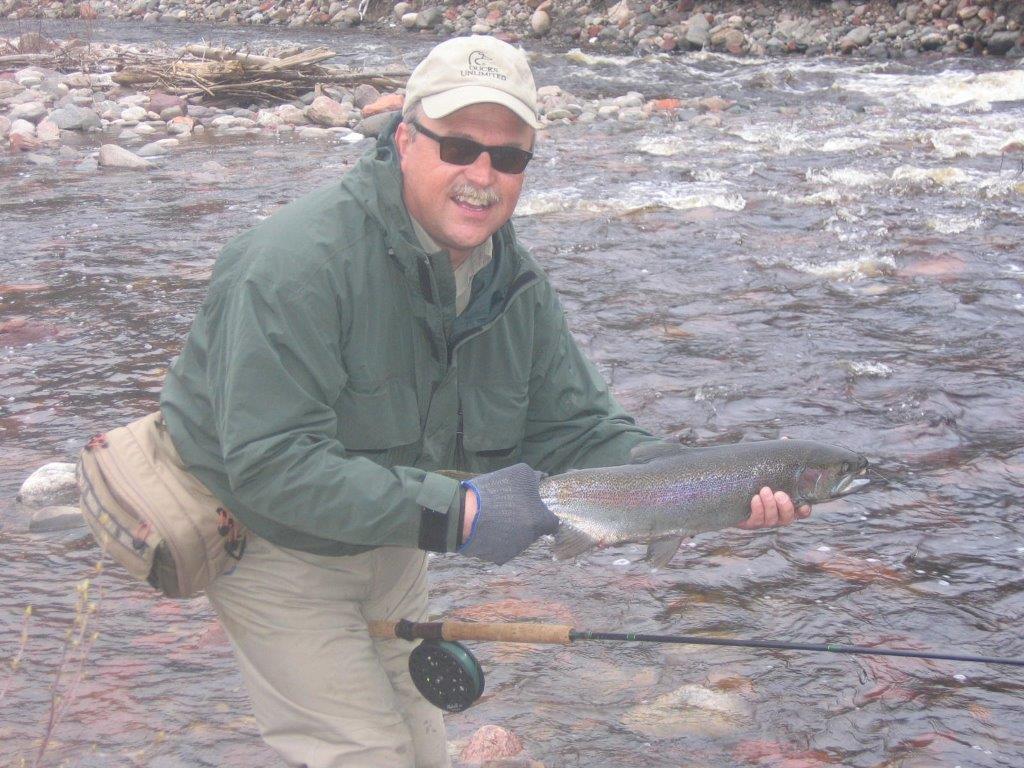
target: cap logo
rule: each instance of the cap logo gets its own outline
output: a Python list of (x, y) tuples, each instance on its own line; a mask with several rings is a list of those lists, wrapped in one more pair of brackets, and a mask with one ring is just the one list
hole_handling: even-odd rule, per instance
[(494, 63), (492, 59), (485, 52), (477, 50), (470, 53), (468, 57), (468, 68), (461, 71), (460, 74), (463, 77), (475, 77), (492, 78), (500, 81), (504, 81), (508, 80), (508, 76), (503, 73)]

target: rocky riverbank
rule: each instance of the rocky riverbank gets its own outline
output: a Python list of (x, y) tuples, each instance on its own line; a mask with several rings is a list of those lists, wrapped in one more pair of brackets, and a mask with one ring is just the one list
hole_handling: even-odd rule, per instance
[(291, 27), (364, 25), (448, 36), (473, 33), (492, 34), (511, 41), (543, 37), (549, 44), (634, 53), (710, 50), (738, 55), (845, 54), (900, 58), (927, 52), (1024, 57), (1024, 4), (1018, 0), (831, 0), (536, 0), (404, 0), (393, 5), (387, 0), (89, 0), (83, 2), (0, 0), (0, 18), (103, 18), (194, 21)]
[[(262, 104), (256, 95), (204, 103), (204, 95), (189, 98), (157, 88), (125, 85), (112, 63), (131, 58), (161, 59), (182, 67), (184, 52), (134, 46), (93, 44), (87, 48), (89, 61), (104, 63), (71, 72), (41, 63), (0, 73), (0, 140), (13, 152), (22, 152), (26, 162), (40, 166), (68, 168), (78, 172), (94, 172), (101, 166), (145, 171), (160, 164), (161, 158), (185, 143), (207, 135), (289, 136), (303, 140), (358, 142), (376, 135), (403, 103), (403, 89), (381, 90), (367, 83), (346, 87), (335, 84), (319, 84), (289, 103)], [(641, 93), (631, 92), (597, 100), (583, 100), (555, 85), (541, 83), (538, 91), (542, 123), (548, 126), (577, 122), (610, 121), (633, 123), (650, 120), (673, 121), (686, 120), (695, 124), (716, 125), (734, 102), (719, 98), (683, 99), (646, 99)], [(30, 32), (18, 39), (0, 40), (0, 50), (33, 49), (22, 57), (50, 57), (51, 64), (74, 60), (76, 51), (87, 47), (74, 41), (57, 43)], [(99, 149), (90, 134), (101, 135)], [(570, 55), (585, 58), (587, 54), (579, 52)]]

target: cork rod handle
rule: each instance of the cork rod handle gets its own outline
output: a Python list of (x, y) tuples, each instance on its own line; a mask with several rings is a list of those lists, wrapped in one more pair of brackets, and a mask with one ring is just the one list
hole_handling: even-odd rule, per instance
[(369, 626), (371, 638), (385, 639), (405, 636), (408, 639), (472, 640), (523, 643), (560, 644), (570, 644), (571, 627), (564, 625), (518, 622), (506, 623), (437, 622), (405, 623), (404, 630), (399, 628), (400, 622), (388, 621), (370, 621)]

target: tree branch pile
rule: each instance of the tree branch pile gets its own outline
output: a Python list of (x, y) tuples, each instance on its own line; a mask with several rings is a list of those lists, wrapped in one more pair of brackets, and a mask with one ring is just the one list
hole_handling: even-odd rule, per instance
[(408, 71), (357, 71), (328, 66), (319, 63), (336, 56), (335, 52), (320, 47), (280, 57), (262, 56), (231, 49), (195, 44), (186, 46), (176, 58), (147, 55), (124, 56), (112, 78), (117, 84), (138, 89), (155, 88), (198, 101), (222, 103), (278, 103), (291, 101), (325, 85), (353, 86), (365, 83), (382, 90), (394, 90), (403, 86), (409, 75)]

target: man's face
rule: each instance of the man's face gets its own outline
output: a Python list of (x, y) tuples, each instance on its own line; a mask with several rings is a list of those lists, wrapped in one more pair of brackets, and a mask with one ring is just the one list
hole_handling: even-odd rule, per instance
[[(403, 174), (403, 198), (409, 213), (437, 243), (451, 252), (454, 267), (460, 265), (473, 249), (485, 241), (511, 217), (522, 189), (524, 174), (507, 174), (493, 170), (489, 153), (482, 152), (472, 164), (463, 166), (446, 163), (441, 160), (437, 141), (419, 133), (403, 122), (397, 129), (395, 138)], [(482, 103), (468, 106), (440, 119), (432, 119), (421, 114), (417, 121), (427, 129), (441, 136), (463, 137), (487, 146), (506, 146), (532, 150), (534, 130), (508, 109), (498, 104)]]

